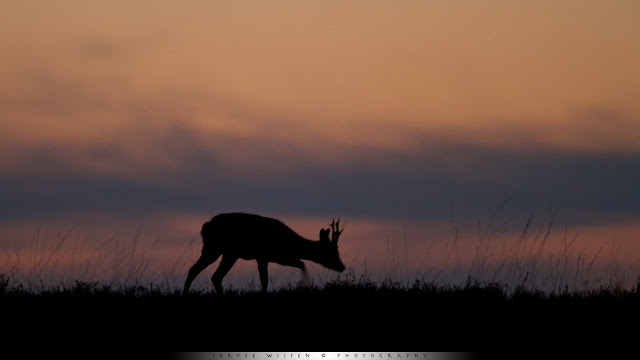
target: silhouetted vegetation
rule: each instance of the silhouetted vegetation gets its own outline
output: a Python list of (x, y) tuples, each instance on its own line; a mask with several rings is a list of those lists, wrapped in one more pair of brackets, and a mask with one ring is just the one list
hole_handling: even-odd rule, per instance
[(73, 286), (34, 292), (20, 286), (9, 286), (5, 277), (0, 278), (0, 300), (3, 308), (2, 339), (10, 344), (36, 338), (39, 346), (55, 348), (67, 343), (77, 347), (108, 350), (121, 349), (148, 351), (218, 351), (279, 349), (311, 351), (378, 349), (407, 349), (426, 348), (432, 351), (458, 350), (474, 351), (518, 348), (538, 352), (543, 350), (598, 351), (614, 351), (624, 349), (634, 343), (637, 335), (636, 325), (640, 319), (640, 290), (609, 287), (580, 292), (550, 293), (509, 288), (497, 283), (479, 283), (470, 279), (465, 286), (442, 286), (417, 281), (409, 286), (393, 281), (378, 283), (352, 276), (346, 279), (331, 281), (322, 286), (300, 283), (277, 289), (269, 293), (230, 288), (221, 296), (209, 291), (196, 290), (183, 297), (178, 290), (168, 291), (149, 285), (116, 288), (98, 283), (76, 282)]

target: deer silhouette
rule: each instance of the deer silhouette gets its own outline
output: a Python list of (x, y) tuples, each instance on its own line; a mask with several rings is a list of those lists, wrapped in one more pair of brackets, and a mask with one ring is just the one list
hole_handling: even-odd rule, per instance
[(310, 260), (327, 268), (340, 272), (344, 271), (345, 267), (340, 258), (337, 245), (338, 239), (343, 230), (339, 230), (339, 222), (334, 219), (329, 228), (320, 230), (320, 239), (316, 241), (306, 239), (299, 235), (282, 222), (278, 220), (257, 215), (241, 213), (227, 213), (218, 215), (202, 225), (201, 233), (203, 244), (201, 256), (189, 270), (182, 294), (186, 295), (195, 277), (209, 265), (216, 261), (219, 256), (223, 256), (219, 266), (213, 275), (211, 280), (217, 293), (223, 294), (222, 281), (225, 276), (239, 258), (248, 260), (255, 259), (258, 265), (259, 275), (263, 293), (267, 291), (268, 281), (268, 263), (273, 262), (281, 265), (299, 268), (306, 274), (305, 264), (301, 260)]

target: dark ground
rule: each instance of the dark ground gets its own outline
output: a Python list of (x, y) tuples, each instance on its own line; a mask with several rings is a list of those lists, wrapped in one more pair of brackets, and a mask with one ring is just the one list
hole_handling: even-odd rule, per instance
[(549, 296), (537, 293), (523, 293), (508, 297), (498, 286), (475, 286), (447, 290), (425, 287), (409, 289), (338, 285), (323, 288), (299, 288), (272, 292), (266, 295), (258, 293), (229, 293), (223, 297), (207, 293), (197, 293), (184, 297), (145, 290), (114, 291), (79, 285), (69, 290), (38, 294), (10, 291), (0, 295), (2, 348), (15, 352), (50, 357), (56, 355), (88, 354), (90, 358), (99, 357), (120, 358), (133, 354), (146, 358), (159, 358), (175, 351), (405, 351), (476, 351), (490, 358), (499, 355), (516, 358), (548, 358), (554, 354), (563, 354), (570, 358), (598, 357), (604, 359), (619, 353), (639, 355), (640, 294), (635, 291), (602, 290), (590, 293)]

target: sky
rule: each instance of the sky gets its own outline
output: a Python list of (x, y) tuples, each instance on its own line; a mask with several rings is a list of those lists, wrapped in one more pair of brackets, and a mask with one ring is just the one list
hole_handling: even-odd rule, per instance
[(355, 268), (393, 266), (389, 244), (411, 243), (404, 257), (414, 266), (430, 263), (422, 256), (433, 243), (449, 243), (458, 236), (469, 257), (492, 229), (517, 239), (532, 213), (536, 224), (554, 221), (557, 247), (566, 249), (568, 234), (579, 234), (580, 247), (597, 254), (604, 244), (621, 260), (637, 262), (640, 254), (640, 150), (640, 4), (635, 1), (423, 1), (309, 2), (143, 1), (69, 2), (6, 1), (0, 4), (0, 194), (0, 223), (5, 233), (0, 246), (6, 250), (37, 236), (54, 239), (71, 227), (78, 238), (100, 242), (114, 234), (141, 234), (170, 256), (196, 239), (202, 223), (219, 212), (246, 211), (279, 218), (310, 239), (336, 216), (349, 221), (341, 242), (343, 259)]

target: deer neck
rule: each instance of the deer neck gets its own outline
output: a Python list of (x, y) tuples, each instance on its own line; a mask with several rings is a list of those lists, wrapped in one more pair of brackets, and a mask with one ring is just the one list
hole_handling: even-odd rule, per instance
[(296, 251), (298, 259), (307, 260), (318, 262), (321, 255), (320, 247), (321, 245), (319, 241), (315, 241), (303, 238), (297, 243), (297, 247)]

